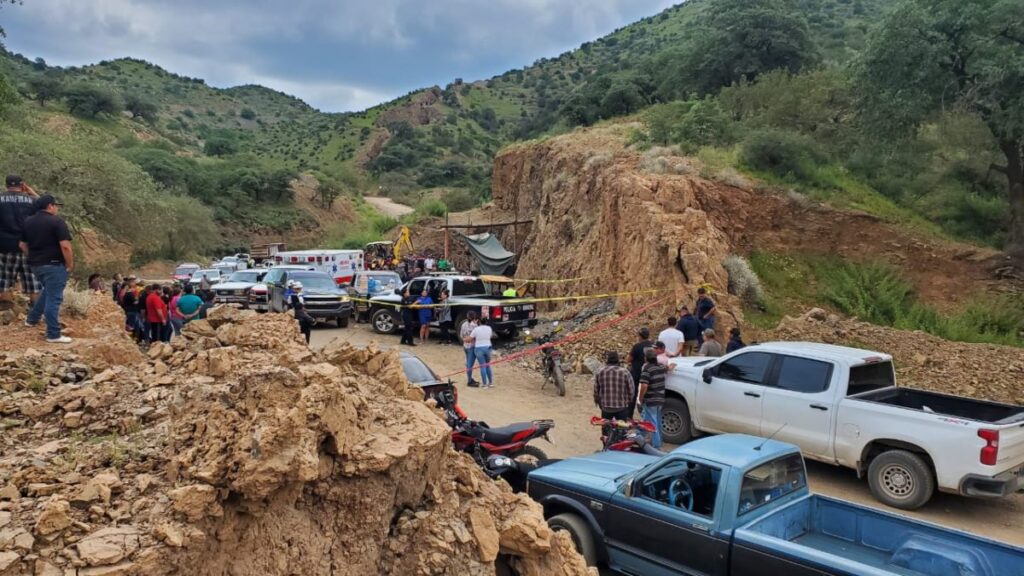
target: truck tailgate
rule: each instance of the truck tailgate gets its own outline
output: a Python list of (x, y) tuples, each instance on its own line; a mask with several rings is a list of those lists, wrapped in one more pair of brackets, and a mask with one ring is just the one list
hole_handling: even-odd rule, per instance
[(998, 427), (1000, 433), (999, 440), (999, 448), (997, 462), (1000, 467), (1019, 465), (1024, 465), (1024, 424), (1016, 424)]

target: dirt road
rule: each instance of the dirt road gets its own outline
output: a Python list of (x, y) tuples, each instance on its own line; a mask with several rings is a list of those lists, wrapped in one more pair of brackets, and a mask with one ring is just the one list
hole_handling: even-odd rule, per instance
[[(568, 393), (560, 398), (552, 386), (541, 389), (543, 380), (536, 364), (511, 362), (494, 367), (496, 387), (486, 390), (465, 387), (464, 354), (459, 346), (443, 346), (432, 342), (408, 350), (416, 354), (441, 375), (455, 374), (452, 378), (459, 386), (460, 405), (474, 418), (496, 425), (539, 418), (555, 419), (556, 427), (552, 433), (553, 445), (539, 444), (551, 457), (567, 457), (592, 452), (599, 448), (598, 433), (589, 423), (589, 418), (596, 413), (591, 398), (591, 382), (589, 377), (570, 375), (567, 380)], [(1001, 500), (975, 500), (939, 493), (924, 509), (908, 514), (913, 517), (960, 529), (976, 534), (1024, 546), (1024, 494)], [(903, 512), (883, 507), (871, 497), (866, 482), (859, 481), (853, 471), (808, 461), (812, 490), (823, 494), (899, 513)], [(385, 346), (397, 345), (398, 337), (377, 336), (367, 325), (353, 325), (347, 329), (319, 329), (314, 331), (312, 343), (316, 349), (337, 337), (360, 346), (375, 342)]]
[(377, 197), (365, 196), (364, 200), (385, 215), (396, 219), (413, 212), (413, 208), (405, 205), (396, 203), (392, 199), (385, 197)]

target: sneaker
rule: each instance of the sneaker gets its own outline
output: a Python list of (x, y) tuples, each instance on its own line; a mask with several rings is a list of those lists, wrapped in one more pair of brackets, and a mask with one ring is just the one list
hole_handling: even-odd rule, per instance
[(72, 338), (65, 336), (61, 336), (56, 338), (47, 338), (47, 343), (54, 343), (67, 344), (73, 342)]
[(38, 326), (40, 324), (36, 323), (36, 324), (31, 323), (26, 319), (24, 322), (24, 326), (31, 328), (34, 328)]
[(474, 380), (472, 380), (467, 383), (467, 386), (473, 388), (477, 388), (481, 386), (480, 383)]

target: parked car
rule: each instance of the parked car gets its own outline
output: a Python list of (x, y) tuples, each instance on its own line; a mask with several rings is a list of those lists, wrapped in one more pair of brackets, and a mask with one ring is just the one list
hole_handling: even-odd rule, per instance
[(244, 307), (249, 307), (249, 294), (251, 289), (261, 281), (266, 274), (266, 270), (253, 269), (235, 272), (228, 277), (226, 281), (218, 284), (214, 289), (214, 302), (218, 304), (225, 303), (240, 304)]
[(172, 275), (172, 279), (177, 282), (188, 282), (196, 271), (201, 269), (200, 264), (190, 263), (183, 263), (178, 265)]
[(935, 490), (975, 497), (1003, 497), (1024, 489), (1024, 407), (897, 387), (891, 356), (882, 353), (815, 343), (770, 343), (751, 346), (721, 358), (677, 358), (666, 382), (667, 398), (661, 419), (664, 440), (680, 444), (698, 433), (742, 433), (769, 436), (798, 445), (808, 458), (853, 469), (867, 477), (873, 496), (889, 506), (913, 510), (927, 503)]
[(913, 519), (809, 493), (804, 462), (796, 445), (745, 435), (731, 434), (697, 440), (661, 457), (633, 453), (607, 451), (550, 464), (528, 473), (527, 492), (542, 505), (551, 529), (568, 532), (590, 566), (605, 565), (623, 574), (746, 576), (777, 575), (909, 576), (1024, 575), (1024, 549)]
[(270, 285), (281, 284), (282, 276), (288, 271), (293, 271), (314, 270), (314, 268), (300, 265), (284, 265), (282, 266), (271, 266), (263, 270), (265, 274), (261, 282), (250, 289), (249, 296), (249, 307), (260, 312), (265, 312), (270, 310)]
[(436, 399), (441, 392), (450, 391), (457, 402), (457, 387), (449, 380), (441, 380), (434, 371), (418, 357), (405, 351), (400, 351), (400, 359), (404, 374), (411, 384), (421, 389), (424, 394), (424, 400)]
[[(436, 303), (442, 290), (448, 290), (456, 334), (470, 311), (487, 316), (493, 329), (500, 334), (511, 335), (520, 329), (535, 326), (537, 322), (534, 303), (507, 304), (502, 296), (493, 296), (489, 294), (483, 281), (479, 277), (451, 275), (418, 276), (390, 294), (372, 297), (369, 312), (374, 330), (383, 334), (394, 334), (401, 328), (401, 309), (395, 305), (400, 304), (403, 294), (407, 289), (411, 294), (419, 295), (425, 288)], [(438, 322), (434, 321), (430, 325), (437, 326)]]
[(354, 310), (353, 305), (345, 289), (337, 284), (331, 275), (320, 271), (300, 270), (285, 270), (278, 281), (267, 283), (271, 311), (284, 312), (288, 305), (285, 295), (289, 281), (299, 282), (303, 285), (302, 293), (306, 309), (312, 317), (318, 320), (334, 320), (339, 327), (347, 327)]
[[(394, 271), (382, 270), (357, 271), (348, 287), (350, 294), (355, 298), (366, 300), (372, 297), (390, 294), (403, 284), (400, 275)], [(355, 301), (356, 322), (368, 322), (370, 318), (370, 303), (363, 301)]]
[(222, 279), (220, 270), (213, 268), (206, 269), (201, 269), (194, 272), (189, 280), (189, 284), (198, 289), (200, 287), (202, 279), (205, 276), (212, 286), (219, 283)]

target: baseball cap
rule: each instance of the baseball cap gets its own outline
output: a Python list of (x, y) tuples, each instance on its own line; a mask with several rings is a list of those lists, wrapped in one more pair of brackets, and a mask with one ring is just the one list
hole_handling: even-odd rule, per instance
[(13, 187), (22, 184), (23, 180), (19, 175), (14, 174), (10, 174), (6, 176), (6, 187)]
[(51, 205), (63, 206), (63, 204), (56, 199), (53, 195), (47, 194), (39, 197), (35, 202), (35, 208), (38, 210), (42, 210), (46, 208)]

